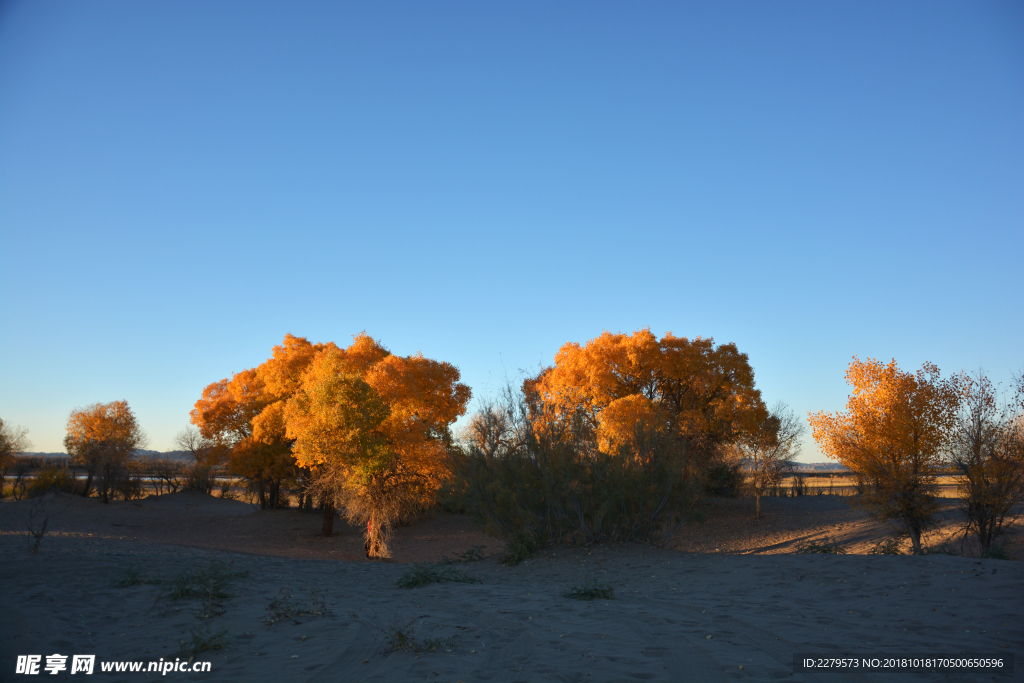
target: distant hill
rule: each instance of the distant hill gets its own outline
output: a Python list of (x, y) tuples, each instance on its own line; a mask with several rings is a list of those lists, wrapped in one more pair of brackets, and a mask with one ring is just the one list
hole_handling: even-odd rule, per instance
[(832, 462), (822, 462), (818, 463), (795, 463), (794, 470), (798, 472), (817, 473), (844, 473), (849, 471), (846, 467), (838, 463)]
[[(191, 454), (187, 451), (173, 451), (163, 452), (141, 449), (136, 451), (136, 456), (141, 458), (154, 459), (191, 460)], [(48, 458), (65, 458), (69, 457), (67, 453), (63, 452), (24, 452), (25, 456)]]

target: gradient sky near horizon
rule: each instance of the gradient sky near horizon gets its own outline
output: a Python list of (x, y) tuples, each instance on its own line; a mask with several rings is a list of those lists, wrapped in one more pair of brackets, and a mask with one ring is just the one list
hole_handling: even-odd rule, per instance
[[(843, 375), (852, 356), (896, 359), (905, 370), (930, 360), (946, 372), (983, 368), (1004, 383), (1024, 368), (1024, 4), (1017, 2), (198, 2), (38, 2), (0, 3), (0, 419), (28, 428), (34, 451), (61, 451), (68, 412), (89, 403), (128, 399), (155, 450), (168, 450), (205, 385), (263, 361), (287, 333), (344, 345), (363, 329), (398, 354), (422, 353), (457, 365), (478, 399), (495, 394), (505, 381), (550, 363), (561, 344), (639, 328), (735, 343), (748, 355), (766, 402), (785, 401), (798, 412), (843, 409), (848, 392)], [(801, 461), (823, 460), (808, 439)]]

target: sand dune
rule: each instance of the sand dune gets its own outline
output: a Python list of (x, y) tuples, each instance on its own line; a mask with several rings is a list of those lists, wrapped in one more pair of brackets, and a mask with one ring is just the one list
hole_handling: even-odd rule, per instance
[[(211, 673), (168, 673), (171, 679), (221, 681), (771, 681), (1024, 680), (1020, 667), (1012, 674), (830, 673), (793, 672), (793, 653), (983, 654), (1024, 653), (1024, 567), (1021, 563), (946, 556), (904, 556), (747, 554), (737, 545), (751, 532), (735, 530), (712, 540), (713, 523), (689, 531), (723, 551), (706, 554), (622, 544), (545, 552), (512, 569), (490, 559), (458, 565), (481, 583), (450, 583), (403, 590), (395, 585), (412, 561), (436, 560), (482, 544), (491, 555), (500, 547), (461, 518), (445, 515), (399, 530), (393, 562), (361, 562), (361, 541), (353, 529), (333, 539), (316, 539), (319, 517), (292, 512), (260, 513), (241, 503), (180, 495), (110, 506), (61, 497), (53, 501), (53, 529), (33, 556), (20, 529), (27, 504), (0, 504), (0, 581), (5, 617), (0, 622), (0, 680), (27, 680), (13, 674), (17, 654), (96, 654), (99, 661), (175, 659), (197, 626), (213, 633), (226, 628), (226, 649), (197, 656), (211, 663)], [(202, 620), (200, 599), (164, 600), (169, 577), (218, 559), (249, 575), (235, 580), (222, 615)], [(754, 537), (759, 543), (787, 534), (801, 536), (797, 515), (778, 506)], [(561, 597), (567, 589), (591, 579), (613, 586), (616, 599), (584, 602)], [(292, 606), (324, 605), (330, 614), (297, 616), (267, 623), (268, 607), (288, 594)], [(113, 587), (129, 567), (165, 583)], [(848, 525), (827, 515), (831, 503), (810, 501), (801, 516)], [(153, 680), (159, 673), (100, 674), (104, 680)], [(413, 648), (393, 649), (399, 632)]]

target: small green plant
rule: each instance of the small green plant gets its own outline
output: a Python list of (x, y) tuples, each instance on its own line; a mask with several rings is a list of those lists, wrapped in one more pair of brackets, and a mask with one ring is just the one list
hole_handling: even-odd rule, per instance
[(574, 587), (562, 595), (566, 598), (580, 600), (606, 599), (607, 600), (614, 599), (614, 591), (612, 587), (606, 584), (600, 583), (592, 579)]
[(325, 616), (330, 614), (323, 595), (315, 589), (309, 589), (309, 598), (302, 602), (297, 602), (292, 599), (290, 587), (283, 587), (278, 595), (267, 607), (268, 615), (263, 618), (264, 623), (271, 625), (285, 619), (294, 619), (301, 616)]
[(424, 564), (416, 564), (412, 569), (402, 574), (396, 584), (401, 588), (413, 588), (435, 583), (457, 582), (462, 583), (482, 583), (480, 579), (470, 575), (463, 571), (449, 567), (442, 567), (438, 565)]
[(1011, 559), (1006, 551), (1004, 546), (999, 544), (994, 544), (989, 547), (989, 549), (981, 556), (986, 559), (992, 559), (1007, 560)]
[(501, 563), (510, 566), (515, 566), (531, 556), (538, 549), (538, 544), (533, 535), (525, 532), (520, 532), (508, 540), (505, 546), (505, 555), (500, 559)]
[(955, 548), (947, 543), (943, 543), (937, 547), (923, 549), (922, 554), (939, 554), (953, 556), (959, 556), (960, 554)]
[(127, 587), (144, 584), (157, 584), (161, 583), (161, 579), (155, 577), (151, 577), (146, 573), (139, 571), (137, 565), (133, 564), (124, 570), (122, 577), (110, 583), (112, 587)]
[(202, 619), (207, 619), (224, 614), (223, 602), (233, 596), (230, 589), (234, 579), (248, 577), (249, 571), (232, 571), (230, 564), (217, 560), (211, 560), (204, 568), (192, 571), (185, 571), (172, 578), (164, 598), (173, 601), (185, 598), (199, 598), (202, 602), (198, 616)]
[(183, 640), (179, 641), (180, 649), (183, 658), (189, 658), (194, 657), (203, 652), (226, 649), (227, 643), (227, 636), (228, 632), (226, 628), (222, 628), (213, 633), (209, 628), (196, 627), (191, 632), (191, 640), (187, 641)]
[(402, 630), (393, 628), (388, 633), (390, 646), (392, 651), (396, 651), (406, 649), (415, 650), (415, 641), (413, 635)]
[(796, 546), (796, 552), (802, 554), (846, 554), (846, 548), (837, 541), (830, 540), (828, 536), (821, 541), (807, 541)]
[(441, 647), (454, 649), (455, 643), (453, 639), (449, 637), (450, 638), (436, 639), (428, 638), (423, 640), (422, 649), (431, 651), (435, 651)]
[(402, 650), (410, 650), (415, 652), (434, 651), (442, 647), (452, 649), (456, 646), (453, 638), (427, 638), (421, 642), (415, 637), (413, 622), (399, 624), (397, 622), (386, 632), (391, 652)]
[(901, 555), (900, 546), (902, 540), (902, 536), (896, 535), (880, 541), (872, 546), (867, 554), (882, 555)]
[(440, 564), (445, 565), (474, 562), (484, 559), (483, 549), (486, 547), (482, 545), (475, 545), (463, 553), (456, 554), (454, 559), (443, 555)]

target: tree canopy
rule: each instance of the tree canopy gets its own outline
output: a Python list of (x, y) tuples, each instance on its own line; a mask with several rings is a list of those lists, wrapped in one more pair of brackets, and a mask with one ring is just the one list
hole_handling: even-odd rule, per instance
[[(454, 365), (417, 356), (397, 357), (366, 333), (356, 335), (351, 345), (343, 349), (332, 343), (312, 344), (303, 338), (287, 335), (282, 345), (274, 347), (272, 357), (257, 367), (207, 386), (190, 416), (204, 437), (232, 445), (231, 468), (276, 490), (289, 467), (307, 468), (316, 476), (339, 484), (357, 498), (372, 486), (391, 487), (397, 478), (407, 483), (413, 479), (419, 503), (428, 500), (446, 476), (446, 450), (450, 440), (450, 425), (464, 412), (471, 394)], [(320, 486), (320, 493), (333, 495), (331, 486)]]
[(904, 525), (917, 553), (921, 552), (920, 534), (928, 527), (937, 508), (934, 477), (942, 469), (945, 446), (955, 425), (960, 398), (961, 378), (957, 376), (942, 380), (939, 368), (927, 362), (914, 374), (900, 370), (894, 359), (886, 365), (872, 358), (862, 361), (854, 356), (846, 373), (846, 380), (852, 387), (845, 412), (817, 412), (809, 415), (813, 436), (822, 451), (865, 479), (870, 486), (864, 498), (879, 518), (898, 520)]
[(146, 439), (136, 419), (127, 402), (122, 400), (108, 403), (97, 403), (71, 412), (67, 425), (67, 434), (63, 443), (74, 463), (84, 465), (87, 471), (87, 477), (82, 496), (88, 496), (94, 479), (98, 474), (98, 485), (101, 498), (107, 502), (118, 477), (123, 476), (126, 465), (132, 459), (135, 450), (145, 445)]
[(683, 339), (667, 333), (660, 341), (646, 328), (629, 335), (606, 332), (582, 346), (571, 342), (560, 347), (553, 366), (524, 382), (523, 389), (539, 427), (571, 427), (600, 448), (610, 452), (636, 445), (637, 439), (662, 434), (673, 436), (688, 452), (709, 452), (719, 445), (733, 441), (739, 433), (754, 429), (767, 417), (767, 411), (754, 382), (754, 374), (747, 357), (731, 343), (716, 346), (712, 338)]

